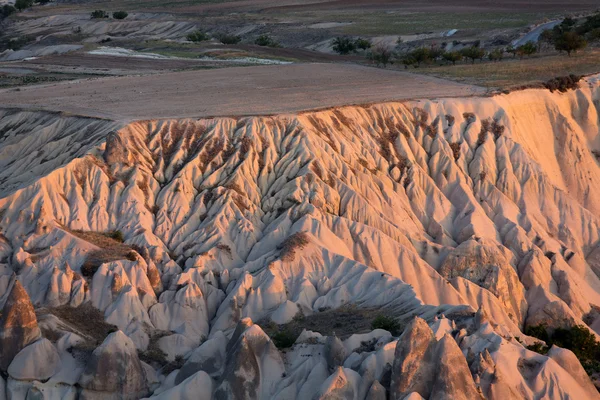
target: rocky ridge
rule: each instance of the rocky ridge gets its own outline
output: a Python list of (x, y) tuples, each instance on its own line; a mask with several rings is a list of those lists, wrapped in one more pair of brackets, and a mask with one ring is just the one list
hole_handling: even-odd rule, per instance
[[(537, 340), (524, 334), (525, 327), (543, 324), (549, 329), (581, 324), (600, 334), (599, 221), (600, 170), (596, 156), (600, 148), (600, 83), (593, 77), (568, 94), (531, 90), (485, 98), (428, 100), (349, 107), (281, 116), (121, 122), (6, 109), (0, 112), (0, 233), (1, 379), (0, 398), (190, 398), (348, 398), (352, 399), (405, 398), (594, 398), (599, 396), (573, 352), (555, 346), (545, 356), (526, 349)], [(403, 329), (396, 337), (380, 329), (342, 337), (305, 330), (288, 351), (280, 351), (267, 333), (269, 326), (348, 306), (379, 311), (398, 320)], [(81, 323), (67, 313), (92, 305), (100, 317)], [(41, 363), (32, 363), (32, 354), (45, 354)]]

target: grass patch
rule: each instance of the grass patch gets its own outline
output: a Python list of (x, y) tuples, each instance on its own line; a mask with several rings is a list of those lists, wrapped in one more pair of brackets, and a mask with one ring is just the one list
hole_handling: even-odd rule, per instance
[(440, 66), (422, 67), (414, 70), (413, 72), (469, 83), (476, 84), (492, 88), (508, 88), (535, 83), (548, 81), (558, 76), (567, 76), (571, 74), (584, 75), (600, 72), (600, 49), (590, 49), (570, 56), (556, 54), (535, 56), (525, 60), (510, 59), (499, 62), (490, 62), (471, 64), (462, 64), (454, 66)]
[(100, 248), (99, 250), (93, 251), (88, 254), (81, 268), (81, 274), (88, 278), (92, 277), (99, 267), (104, 263), (126, 259), (131, 261), (135, 261), (137, 256), (134, 249), (130, 246), (123, 243), (124, 237), (120, 231), (102, 232), (83, 231), (75, 230), (69, 230), (70, 233)]
[(88, 302), (78, 307), (62, 306), (48, 309), (48, 311), (77, 330), (75, 333), (81, 334), (91, 340), (96, 345), (100, 345), (109, 334), (118, 330), (116, 326), (105, 322), (103, 313)]
[(371, 329), (383, 329), (389, 331), (392, 335), (397, 336), (401, 334), (402, 330), (400, 323), (394, 318), (383, 314), (379, 314), (371, 323)]
[(325, 336), (336, 336), (343, 340), (347, 338), (353, 334), (368, 333), (377, 328), (386, 329), (396, 335), (401, 333), (403, 329), (399, 323), (392, 318), (378, 314), (376, 309), (359, 308), (351, 305), (335, 309), (322, 311), (309, 316), (305, 316), (300, 314), (287, 324), (282, 325), (278, 325), (270, 321), (257, 322), (261, 327), (271, 338), (278, 348), (290, 348), (304, 329), (320, 333)]

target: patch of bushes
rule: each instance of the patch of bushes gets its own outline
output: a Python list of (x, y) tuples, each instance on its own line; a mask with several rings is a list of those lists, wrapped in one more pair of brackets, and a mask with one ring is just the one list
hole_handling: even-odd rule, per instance
[(460, 147), (461, 147), (460, 143), (456, 142), (452, 142), (454, 143), (450, 143), (450, 147), (453, 153), (454, 160), (457, 161), (460, 157)]
[(48, 309), (51, 313), (77, 330), (78, 334), (85, 336), (91, 341), (89, 345), (94, 348), (102, 343), (109, 334), (118, 330), (117, 326), (105, 322), (104, 317), (104, 313), (98, 309), (94, 307), (88, 302), (78, 307), (64, 306)]
[(542, 325), (528, 327), (524, 330), (526, 334), (537, 338), (547, 343), (538, 342), (527, 347), (530, 350), (535, 351), (541, 354), (546, 354), (551, 346), (555, 345), (572, 351), (581, 363), (588, 374), (600, 372), (600, 364), (597, 359), (600, 359), (600, 342), (596, 340), (595, 335), (586, 327), (582, 325), (576, 325), (569, 328), (557, 328), (549, 335), (546, 326)]
[(379, 45), (367, 54), (367, 58), (374, 62), (378, 66), (382, 66), (385, 68), (388, 64), (393, 63), (394, 56), (394, 52), (388, 47), (381, 45)]
[(474, 64), (475, 60), (483, 60), (483, 59), (485, 55), (485, 51), (482, 49), (476, 46), (470, 46), (472, 47), (468, 47), (461, 50), (461, 53), (464, 58), (470, 59), (472, 64)]
[(399, 336), (402, 332), (401, 325), (395, 318), (391, 317), (381, 314), (377, 315), (371, 324), (372, 329), (383, 329), (388, 331), (394, 336)]
[(355, 42), (356, 48), (362, 50), (366, 50), (372, 47), (372, 44), (370, 40), (362, 38), (358, 38)]
[(355, 53), (360, 50), (365, 50), (370, 49), (372, 45), (370, 40), (363, 38), (354, 39), (350, 37), (344, 37), (340, 36), (333, 39), (332, 44), (332, 49), (337, 53), (342, 55), (346, 55), (350, 53)]
[(258, 37), (254, 42), (256, 45), (268, 47), (279, 47), (279, 43), (269, 36), (270, 35), (263, 34)]
[(9, 16), (17, 11), (15, 7), (11, 5), (7, 4), (6, 4), (1, 7), (0, 8), (0, 20)]
[(17, 37), (5, 39), (1, 39), (0, 42), (0, 52), (6, 50), (6, 49), (13, 50), (18, 50), (30, 42), (30, 38), (23, 36), (19, 36), (21, 37)]
[(196, 42), (200, 42), (210, 40), (210, 35), (209, 35), (205, 32), (201, 30), (197, 30), (188, 34), (186, 37), (188, 41)]
[(121, 243), (125, 242), (124, 241), (124, 237), (122, 232), (118, 230), (113, 231), (109, 232), (107, 236)]
[(237, 44), (241, 41), (241, 37), (237, 35), (227, 34), (220, 34), (218, 38), (221, 43), (228, 45), (232, 45)]
[(332, 42), (332, 49), (337, 53), (342, 55), (346, 55), (352, 52), (356, 52), (356, 45), (355, 41), (348, 37), (336, 37)]
[(33, 0), (16, 0), (15, 4), (14, 6), (17, 10), (22, 11), (26, 9), (31, 7), (33, 4)]
[(461, 61), (463, 59), (463, 55), (458, 51), (447, 51), (442, 54), (442, 59), (448, 63), (452, 63), (455, 66), (457, 61)]
[(291, 330), (285, 329), (275, 333), (271, 338), (273, 342), (277, 348), (282, 349), (289, 348), (293, 346), (298, 336), (298, 335), (294, 334)]
[(556, 90), (560, 92), (566, 92), (571, 89), (577, 89), (579, 86), (579, 82), (582, 77), (572, 74), (568, 76), (563, 76), (554, 78), (544, 83), (544, 87), (552, 92)]
[(532, 41), (528, 41), (528, 42), (522, 45), (517, 47), (515, 50), (515, 54), (521, 59), (525, 56), (529, 56), (537, 52), (537, 45)]
[(109, 15), (106, 11), (100, 10), (94, 10), (90, 15), (91, 19), (99, 19), (108, 18), (109, 16)]
[(281, 260), (286, 262), (293, 261), (295, 257), (296, 250), (300, 250), (310, 243), (309, 236), (306, 232), (298, 232), (290, 236), (279, 245), (277, 249), (281, 250), (280, 255)]
[(126, 11), (116, 11), (115, 13), (114, 11), (112, 15), (114, 19), (121, 20), (127, 18), (128, 14)]

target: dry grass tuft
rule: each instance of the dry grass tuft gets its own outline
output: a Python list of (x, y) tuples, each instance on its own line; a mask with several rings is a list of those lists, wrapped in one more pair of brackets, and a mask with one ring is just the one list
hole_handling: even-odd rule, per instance
[(305, 232), (299, 232), (290, 236), (279, 245), (278, 248), (280, 251), (280, 259), (285, 262), (290, 262), (295, 259), (295, 255), (297, 250), (301, 250), (305, 247), (310, 243), (309, 235)]
[(456, 162), (460, 157), (460, 148), (461, 146), (459, 142), (452, 142), (454, 143), (450, 143), (450, 148), (451, 148), (453, 153), (454, 159)]

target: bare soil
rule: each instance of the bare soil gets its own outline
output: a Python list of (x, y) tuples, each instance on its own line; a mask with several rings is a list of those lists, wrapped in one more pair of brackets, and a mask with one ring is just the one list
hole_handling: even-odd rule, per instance
[(129, 76), (83, 80), (0, 90), (0, 107), (12, 107), (61, 111), (76, 114), (120, 120), (153, 119), (192, 117), (260, 115), (288, 113), (336, 106), (421, 98), (460, 97), (486, 93), (484, 88), (447, 81), (432, 77), (349, 64), (292, 64), (284, 65), (231, 68), (212, 70), (174, 72), (145, 76)]

